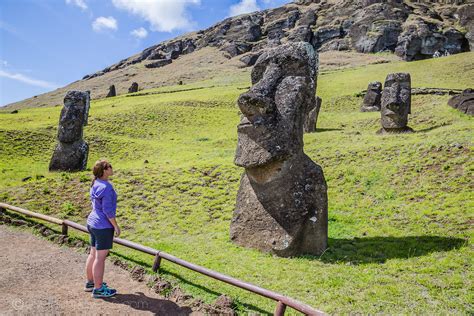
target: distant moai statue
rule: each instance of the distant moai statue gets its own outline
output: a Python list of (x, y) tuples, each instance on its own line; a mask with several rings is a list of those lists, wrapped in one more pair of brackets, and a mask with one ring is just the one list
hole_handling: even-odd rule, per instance
[(322, 100), (320, 97), (316, 96), (315, 102), (308, 108), (308, 112), (306, 116), (305, 115), (304, 128), (304, 132), (307, 133), (316, 132), (317, 121), (318, 119), (320, 108), (321, 108)]
[(408, 114), (411, 114), (411, 81), (410, 74), (406, 73), (392, 73), (387, 76), (385, 82), (381, 100), (382, 105), (381, 108), (381, 122), (382, 128), (377, 132), (381, 134), (388, 133), (401, 133), (414, 132), (411, 128), (407, 126), (408, 120)]
[(367, 92), (365, 96), (361, 107), (361, 111), (364, 112), (371, 112), (380, 111), (381, 109), (381, 104), (382, 86), (381, 82), (376, 81), (374, 82), (369, 83), (367, 90)]
[(115, 97), (116, 95), (116, 90), (115, 85), (111, 85), (109, 88), (109, 91), (106, 97)]
[(90, 95), (89, 91), (84, 92), (80, 91), (69, 91), (64, 98), (64, 106), (61, 111), (58, 130), (58, 143), (54, 151), (49, 167), (49, 171), (78, 171), (85, 170), (87, 162), (88, 152), (88, 145), (83, 139), (83, 127), (87, 124), (87, 120), (90, 104)]
[(133, 93), (138, 92), (138, 84), (137, 82), (133, 82), (129, 89), (128, 88), (128, 93)]
[(318, 57), (312, 46), (305, 42), (291, 42), (267, 50), (258, 59), (251, 73), (252, 87), (238, 98), (238, 105), (243, 114), (241, 121), (237, 128), (238, 142), (234, 163), (246, 169), (241, 178), (235, 209), (230, 228), (230, 238), (236, 244), (261, 250), (285, 257), (306, 254), (320, 255), (327, 247), (327, 234), (328, 214), (327, 188), (322, 168), (311, 160), (303, 151), (303, 125), (308, 108), (315, 104), (315, 98)]

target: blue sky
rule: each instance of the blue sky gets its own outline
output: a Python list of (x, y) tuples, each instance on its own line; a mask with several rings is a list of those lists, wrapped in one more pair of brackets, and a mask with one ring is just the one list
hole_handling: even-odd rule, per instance
[(187, 32), (206, 28), (230, 16), (262, 9), (277, 7), (291, 0), (0, 0), (0, 106), (50, 91), (80, 79), (85, 75), (102, 69), (118, 61), (157, 43)]

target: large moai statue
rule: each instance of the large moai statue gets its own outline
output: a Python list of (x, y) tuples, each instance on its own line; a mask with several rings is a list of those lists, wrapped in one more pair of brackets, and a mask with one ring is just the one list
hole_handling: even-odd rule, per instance
[(49, 171), (80, 171), (86, 168), (88, 153), (88, 145), (83, 139), (83, 128), (87, 123), (87, 117), (90, 105), (90, 94), (88, 91), (84, 92), (80, 91), (69, 91), (64, 98), (64, 106), (61, 112), (60, 117), (58, 131), (58, 144), (55, 149), (49, 167)]
[(305, 114), (304, 128), (304, 132), (307, 133), (316, 132), (317, 119), (318, 119), (320, 108), (321, 108), (322, 100), (320, 97), (316, 96), (315, 101), (315, 103), (310, 106), (307, 111), (308, 111), (306, 115)]
[(115, 97), (116, 95), (116, 90), (115, 85), (111, 85), (109, 88), (109, 91), (106, 97)]
[(133, 82), (129, 89), (128, 88), (128, 93), (133, 93), (138, 92), (138, 84), (137, 82)]
[(374, 82), (369, 83), (367, 90), (367, 92), (365, 96), (361, 107), (361, 111), (364, 112), (371, 112), (380, 111), (381, 109), (382, 84), (380, 82), (376, 81)]
[(234, 163), (245, 168), (240, 183), (236, 206), (230, 228), (230, 238), (236, 244), (257, 249), (284, 257), (305, 254), (319, 255), (327, 248), (327, 188), (322, 168), (311, 160), (303, 151), (303, 126), (307, 109), (315, 104), (315, 96), (318, 61), (317, 55), (310, 44), (303, 42), (293, 42), (267, 50), (258, 59), (252, 71), (251, 77), (253, 86), (238, 98), (238, 105), (243, 115), (237, 128), (238, 142)]
[(410, 74), (406, 73), (395, 73), (387, 75), (385, 82), (381, 100), (381, 122), (382, 128), (377, 132), (382, 134), (387, 133), (401, 133), (414, 132), (411, 128), (407, 126), (408, 120), (408, 114), (411, 114), (411, 81)]

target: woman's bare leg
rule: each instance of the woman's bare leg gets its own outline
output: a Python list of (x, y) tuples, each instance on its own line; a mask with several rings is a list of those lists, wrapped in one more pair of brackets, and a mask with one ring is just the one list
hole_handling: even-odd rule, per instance
[(95, 260), (96, 253), (96, 249), (95, 247), (91, 247), (90, 250), (90, 252), (86, 262), (86, 275), (87, 281), (93, 281), (93, 264)]
[(95, 259), (93, 265), (93, 271), (94, 287), (97, 289), (102, 287), (104, 273), (105, 265), (105, 260), (109, 251), (110, 250), (96, 250), (96, 254)]

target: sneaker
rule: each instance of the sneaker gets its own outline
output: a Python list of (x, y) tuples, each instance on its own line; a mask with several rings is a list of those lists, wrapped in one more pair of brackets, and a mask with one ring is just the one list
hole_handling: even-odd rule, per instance
[(93, 289), (92, 293), (92, 297), (95, 298), (104, 298), (111, 297), (115, 295), (117, 291), (114, 289), (108, 288), (107, 286), (101, 285), (103, 286), (99, 289)]
[[(84, 289), (85, 292), (92, 292), (94, 288), (94, 282), (86, 282)], [(107, 283), (103, 282), (103, 286), (107, 286)]]

